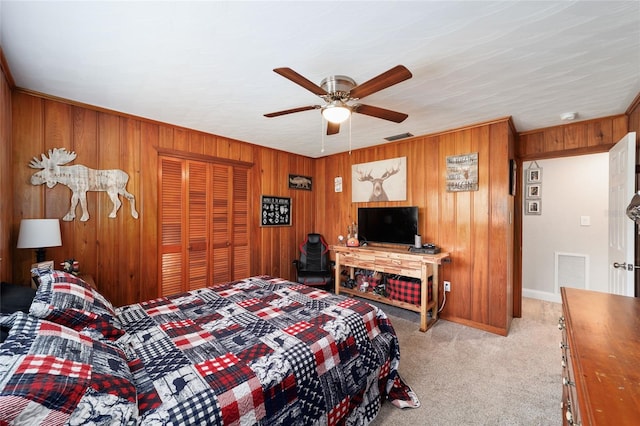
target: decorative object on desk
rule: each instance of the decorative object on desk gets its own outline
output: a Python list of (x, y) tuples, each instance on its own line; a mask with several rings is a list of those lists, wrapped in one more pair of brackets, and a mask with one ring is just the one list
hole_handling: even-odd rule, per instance
[[(406, 200), (407, 172), (407, 160), (405, 156), (391, 159), (352, 165), (352, 202), (395, 201), (402, 201)], [(384, 189), (382, 184), (388, 180)]]
[(345, 237), (343, 235), (339, 235), (337, 238), (338, 242), (338, 244), (343, 245), (345, 245)]
[(76, 276), (80, 275), (79, 274), (79, 262), (74, 259), (66, 259), (61, 265), (64, 272), (70, 273)]
[(478, 152), (460, 155), (450, 156), (446, 156), (446, 188), (447, 192), (478, 191)]
[(299, 189), (311, 191), (312, 189), (312, 178), (307, 176), (289, 174), (289, 188), (294, 189)]
[(421, 248), (422, 246), (422, 242), (421, 235), (417, 234), (415, 236), (414, 247), (417, 248)]
[(358, 228), (356, 223), (355, 222), (348, 226), (347, 246), (352, 247), (356, 247), (360, 245), (359, 243), (358, 236)]
[(262, 195), (261, 200), (261, 226), (265, 227), (270, 226), (291, 226), (292, 213), (291, 198), (287, 197), (269, 196)]
[(73, 194), (71, 198), (71, 207), (62, 220), (67, 221), (74, 221), (76, 208), (79, 200), (82, 211), (81, 221), (87, 221), (89, 217), (86, 196), (86, 191), (100, 191), (107, 192), (113, 204), (113, 208), (109, 215), (110, 218), (115, 218), (121, 205), (119, 195), (123, 196), (129, 201), (132, 217), (138, 218), (138, 213), (135, 208), (135, 197), (125, 189), (129, 179), (128, 173), (118, 169), (106, 170), (95, 170), (82, 165), (62, 166), (76, 159), (76, 152), (69, 152), (64, 148), (55, 148), (48, 151), (49, 157), (42, 153), (40, 161), (35, 156), (28, 165), (33, 169), (43, 169), (31, 176), (31, 185), (40, 185), (46, 183), (48, 188), (53, 188), (56, 184), (60, 183), (69, 187)]
[(541, 215), (541, 202), (542, 180), (542, 169), (536, 161), (532, 161), (526, 171), (525, 204), (525, 214), (530, 215)]
[(29, 248), (36, 249), (36, 262), (43, 262), (45, 259), (45, 249), (49, 247), (56, 247), (62, 245), (60, 229), (59, 219), (23, 219), (21, 222), (17, 244), (17, 248)]

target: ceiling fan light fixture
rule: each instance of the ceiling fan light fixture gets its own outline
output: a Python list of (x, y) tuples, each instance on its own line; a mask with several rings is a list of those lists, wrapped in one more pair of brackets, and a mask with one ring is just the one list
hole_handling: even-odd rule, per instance
[(339, 124), (345, 121), (350, 117), (351, 113), (351, 109), (346, 105), (342, 102), (336, 101), (326, 106), (322, 110), (322, 114), (325, 119), (330, 122), (337, 124)]

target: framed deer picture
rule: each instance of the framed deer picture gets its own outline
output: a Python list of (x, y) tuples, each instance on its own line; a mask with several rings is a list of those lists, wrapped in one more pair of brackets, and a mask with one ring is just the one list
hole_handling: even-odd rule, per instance
[(352, 202), (406, 201), (407, 183), (407, 161), (406, 157), (399, 157), (391, 159), (352, 165)]

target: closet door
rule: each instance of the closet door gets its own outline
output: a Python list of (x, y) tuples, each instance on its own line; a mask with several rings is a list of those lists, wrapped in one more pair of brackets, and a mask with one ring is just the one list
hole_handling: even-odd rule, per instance
[(188, 224), (186, 224), (188, 231), (186, 236), (187, 278), (186, 289), (190, 290), (204, 287), (209, 284), (208, 279), (209, 275), (207, 258), (208, 254), (209, 229), (208, 225), (209, 209), (207, 190), (210, 183), (208, 163), (186, 161), (187, 171), (186, 177), (187, 181), (188, 195), (186, 202)]
[(236, 166), (160, 156), (159, 207), (160, 295), (167, 295), (247, 277), (250, 273), (249, 228), (249, 210), (248, 167)]
[(181, 160), (160, 157), (159, 192), (159, 263), (159, 291), (161, 295), (175, 294), (182, 291), (185, 280), (184, 249), (183, 239), (184, 231), (183, 219), (185, 215), (186, 204), (183, 200), (183, 195), (186, 191), (186, 163)]
[(210, 263), (212, 267), (211, 275), (213, 279), (213, 284), (223, 283), (232, 280), (231, 268), (232, 254), (231, 250), (233, 230), (231, 219), (233, 217), (231, 209), (233, 198), (233, 189), (232, 185), (233, 181), (233, 168), (225, 165), (219, 165), (213, 164), (212, 212), (211, 221), (212, 225), (211, 252)]
[(238, 279), (245, 278), (250, 276), (250, 250), (249, 213), (249, 203), (248, 168), (235, 167), (233, 171), (233, 267), (232, 265), (233, 274), (232, 279)]
[(248, 277), (250, 272), (249, 250), (248, 177), (248, 169), (243, 167), (237, 167), (213, 164), (212, 209), (212, 255), (210, 264), (213, 268), (211, 275), (215, 284)]

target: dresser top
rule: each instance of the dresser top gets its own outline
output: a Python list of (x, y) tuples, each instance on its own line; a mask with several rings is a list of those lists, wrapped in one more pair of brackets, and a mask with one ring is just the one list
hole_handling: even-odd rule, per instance
[(376, 246), (372, 245), (353, 247), (338, 245), (334, 245), (330, 247), (333, 251), (341, 253), (355, 253), (370, 254), (374, 256), (399, 258), (412, 259), (420, 259), (430, 263), (440, 264), (442, 260), (449, 257), (449, 253), (443, 252), (436, 254), (417, 253), (411, 252), (409, 247)]
[(592, 291), (562, 287), (561, 292), (570, 349), (575, 369), (577, 393), (584, 424), (612, 425), (638, 424), (640, 420), (640, 299)]

